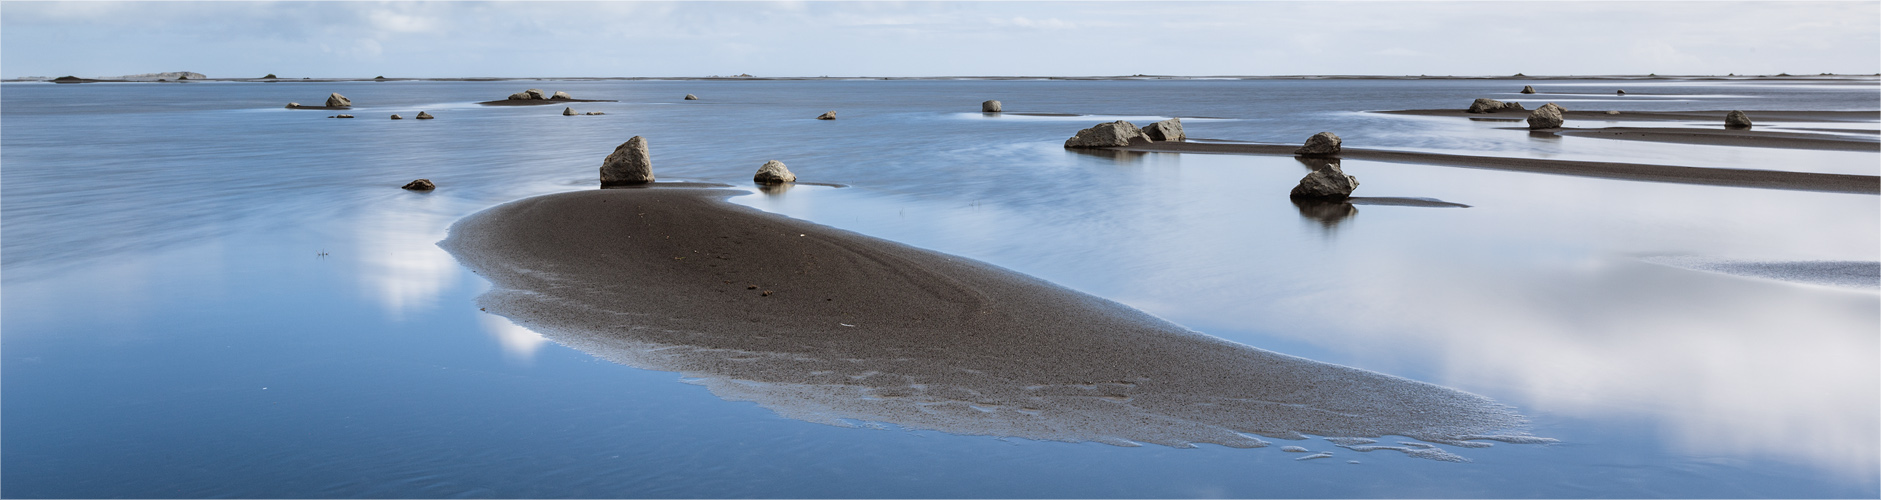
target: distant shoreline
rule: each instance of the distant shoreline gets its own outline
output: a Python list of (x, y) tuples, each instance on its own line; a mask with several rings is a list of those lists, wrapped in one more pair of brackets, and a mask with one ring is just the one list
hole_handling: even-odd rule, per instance
[[(1807, 82), (1850, 81), (1881, 82), (1881, 75), (1761, 75), (1745, 76), (1693, 75), (1568, 75), (1536, 76), (1518, 75), (1498, 76), (1280, 75), (1260, 76), (1238, 75), (1129, 75), (1125, 76), (933, 76), (911, 77), (829, 76), (807, 77), (679, 77), (478, 77), (420, 78), (207, 78), (162, 82), (138, 80), (81, 79), (72, 83), (183, 83), (206, 82), (262, 82), (275, 83), (386, 82), (409, 81), (444, 82), (549, 81), (806, 81), (829, 80), (967, 80), (1004, 81), (1025, 80), (1110, 81), (1203, 80), (1531, 80), (1535, 81), (1572, 80), (1655, 81), (1803, 81)], [(0, 79), (3, 83), (54, 83), (49, 79), (27, 77)]]

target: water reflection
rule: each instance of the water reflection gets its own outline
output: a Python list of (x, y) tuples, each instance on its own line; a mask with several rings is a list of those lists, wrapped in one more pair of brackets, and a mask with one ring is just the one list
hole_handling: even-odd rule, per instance
[(486, 332), (497, 340), (504, 353), (506, 359), (524, 364), (532, 363), (536, 353), (548, 340), (540, 334), (515, 324), (507, 319), (500, 316), (484, 314), (478, 316), (479, 322)]
[(440, 292), (455, 283), (459, 272), (455, 259), (434, 244), (445, 237), (445, 229), (452, 217), (442, 214), (444, 201), (437, 197), (422, 193), (396, 193), (386, 210), (369, 213), (358, 224), (358, 247), (356, 257), (366, 294), (377, 299), (386, 312), (396, 320), (401, 320), (408, 311), (433, 307)]

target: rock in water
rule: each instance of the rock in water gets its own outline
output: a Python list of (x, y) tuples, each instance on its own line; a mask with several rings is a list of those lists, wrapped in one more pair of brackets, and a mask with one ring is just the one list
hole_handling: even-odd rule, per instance
[(1486, 98), (1477, 98), (1466, 111), (1468, 113), (1492, 113), (1507, 109), (1513, 109), (1518, 110), (1522, 109), (1520, 103), (1508, 103)]
[(1745, 113), (1739, 110), (1733, 110), (1726, 115), (1725, 120), (1726, 129), (1749, 129), (1753, 126), (1752, 122)]
[(1328, 162), (1325, 166), (1316, 169), (1303, 178), (1290, 194), (1291, 198), (1323, 199), (1336, 200), (1348, 198), (1359, 184), (1356, 178), (1344, 173), (1337, 162)]
[(585, 115), (603, 115), (606, 113), (602, 112), (586, 112)]
[(1626, 95), (1626, 90), (1625, 92), (1622, 88), (1621, 90), (1617, 90), (1616, 95)]
[(698, 100), (700, 99), (696, 96), (692, 94), (687, 94), (684, 98), (684, 100)]
[(565, 109), (562, 113), (562, 115), (567, 116), (576, 116), (580, 114), (574, 110), (570, 107), (565, 107)]
[(836, 120), (836, 111), (829, 111), (817, 117), (818, 120)]
[(787, 168), (784, 163), (774, 160), (770, 160), (761, 166), (756, 173), (754, 177), (754, 181), (760, 184), (778, 184), (796, 182), (796, 176), (791, 172)]
[(1534, 94), (1536, 93), (1533, 87), (1525, 85), (1523, 89), (1522, 89), (1520, 93), (1525, 94)]
[(1144, 135), (1153, 141), (1184, 141), (1186, 136), (1179, 118), (1170, 118), (1172, 119), (1157, 122), (1141, 128)]
[(420, 191), (429, 191), (435, 189), (435, 184), (427, 179), (417, 179), (403, 186), (402, 189)]
[(1564, 122), (1563, 114), (1565, 110), (1553, 103), (1548, 103), (1532, 111), (1527, 120), (1530, 130), (1536, 130), (1558, 128), (1562, 126)]
[(300, 106), (300, 104), (296, 102), (291, 102), (286, 105), (286, 108), (291, 109), (296, 108)]
[(1322, 156), (1338, 154), (1341, 150), (1342, 140), (1335, 134), (1331, 132), (1320, 132), (1308, 138), (1302, 147), (1295, 150), (1293, 154), (1305, 156)]
[(349, 114), (339, 114), (334, 117), (337, 118), (354, 118), (354, 116)]
[(605, 159), (600, 171), (600, 179), (602, 186), (644, 184), (654, 181), (647, 141), (642, 136), (635, 136), (616, 148), (616, 150)]
[(573, 98), (568, 94), (564, 91), (557, 91), (549, 98), (552, 100), (572, 100)]
[(390, 114), (390, 119), (397, 120), (403, 119), (404, 118), (400, 115), (396, 114), (392, 114), (391, 116)]
[(433, 119), (433, 116), (423, 111), (421, 111), (416, 115), (416, 119), (424, 120)]
[(1064, 148), (1090, 148), (1128, 146), (1133, 139), (1142, 138), (1149, 141), (1138, 127), (1127, 121), (1120, 120), (1113, 122), (1100, 124), (1077, 132), (1075, 136), (1066, 140)]
[(993, 113), (1002, 112), (1002, 103), (997, 100), (987, 100), (982, 103), (982, 112)]
[(326, 107), (349, 107), (353, 104), (349, 99), (337, 93), (331, 93), (326, 102)]

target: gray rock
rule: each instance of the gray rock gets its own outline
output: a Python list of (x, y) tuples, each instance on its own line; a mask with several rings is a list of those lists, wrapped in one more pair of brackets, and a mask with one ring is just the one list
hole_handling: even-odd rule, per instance
[(1295, 150), (1293, 154), (1305, 156), (1325, 156), (1338, 154), (1341, 150), (1342, 140), (1335, 134), (1331, 132), (1320, 132), (1308, 138), (1302, 147)]
[(434, 190), (436, 187), (433, 182), (426, 179), (417, 179), (403, 186), (402, 189), (420, 191), (427, 191)]
[(1486, 98), (1477, 98), (1466, 111), (1468, 113), (1492, 113), (1504, 110), (1518, 110), (1522, 109), (1520, 103), (1508, 103)]
[(987, 100), (982, 103), (982, 112), (993, 113), (1002, 112), (1002, 103), (997, 100)]
[(600, 169), (600, 181), (603, 186), (643, 184), (654, 181), (647, 141), (642, 136), (635, 136), (616, 148), (614, 152), (607, 157)]
[(754, 176), (754, 181), (760, 184), (778, 184), (795, 182), (797, 178), (783, 163), (775, 160), (770, 160), (761, 166)]
[(1622, 88), (1621, 90), (1617, 90), (1616, 95), (1626, 95), (1626, 90), (1625, 92)]
[(333, 117), (336, 118), (341, 118), (345, 119), (354, 118), (354, 116), (349, 114), (339, 114)]
[(1733, 110), (1726, 115), (1725, 120), (1726, 129), (1749, 129), (1753, 126), (1752, 122), (1746, 114), (1739, 110)]
[(1520, 93), (1525, 94), (1535, 94), (1536, 92), (1532, 86), (1524, 86)]
[(296, 102), (291, 102), (286, 105), (286, 108), (291, 109), (296, 108), (300, 106), (300, 104)]
[(1138, 127), (1127, 121), (1120, 120), (1115, 122), (1103, 123), (1081, 130), (1073, 137), (1068, 139), (1064, 144), (1064, 148), (1091, 148), (1125, 146), (1129, 145), (1132, 140), (1140, 138), (1149, 140)]
[(1618, 111), (1614, 110), (1605, 111), (1605, 114), (1610, 115), (1617, 115), (1622, 114)]
[(1527, 120), (1530, 130), (1536, 130), (1558, 128), (1564, 125), (1564, 119), (1563, 115), (1564, 109), (1553, 103), (1548, 103), (1532, 111)]
[(391, 116), (390, 114), (390, 119), (397, 120), (403, 119), (404, 118), (400, 115), (396, 114), (392, 114)]
[(423, 111), (422, 111), (417, 114), (415, 118), (421, 120), (426, 120), (435, 118), (433, 116)]
[(818, 120), (836, 120), (836, 111), (829, 111), (817, 117)]
[(576, 116), (580, 114), (574, 110), (570, 107), (565, 107), (565, 109), (562, 113), (562, 115), (567, 116)]
[(1359, 183), (1355, 177), (1344, 173), (1337, 162), (1328, 162), (1325, 166), (1316, 169), (1304, 177), (1296, 187), (1289, 193), (1292, 198), (1325, 199), (1339, 200), (1347, 198), (1355, 190)]
[(513, 94), (508, 97), (509, 100), (545, 100), (549, 97), (541, 89), (529, 89), (525, 91)]
[(349, 107), (353, 104), (349, 99), (337, 93), (331, 93), (326, 102), (326, 107)]
[(1155, 141), (1184, 141), (1186, 136), (1179, 118), (1172, 118), (1167, 120), (1156, 122), (1142, 128), (1142, 133), (1148, 138)]
[(564, 91), (557, 91), (549, 98), (552, 100), (572, 100), (573, 98), (568, 94)]
[(684, 98), (684, 100), (698, 100), (700, 99), (696, 96), (692, 94), (687, 94)]

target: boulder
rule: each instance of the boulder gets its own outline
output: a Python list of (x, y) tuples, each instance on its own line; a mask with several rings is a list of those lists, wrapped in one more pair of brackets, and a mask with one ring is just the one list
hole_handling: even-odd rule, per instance
[(692, 94), (687, 94), (684, 98), (684, 100), (698, 100), (700, 99), (696, 96)]
[(818, 120), (836, 120), (836, 111), (829, 111), (817, 117)]
[(1335, 134), (1331, 132), (1320, 132), (1308, 138), (1302, 147), (1295, 150), (1293, 154), (1305, 156), (1325, 156), (1338, 154), (1341, 150), (1342, 140)]
[(1626, 90), (1625, 92), (1622, 88), (1621, 90), (1617, 90), (1616, 95), (1626, 95)]
[(401, 189), (419, 191), (426, 191), (435, 190), (435, 184), (427, 179), (417, 179), (403, 186)]
[(300, 106), (300, 104), (296, 102), (291, 102), (286, 105), (286, 108), (291, 109), (296, 108)]
[(278, 77), (274, 74), (270, 73), (261, 78), (268, 79), (275, 79)]
[(373, 79), (376, 81), (381, 81), (386, 80), (386, 77), (382, 76), (377, 76)]
[(1553, 103), (1548, 103), (1532, 111), (1527, 120), (1530, 130), (1536, 130), (1558, 128), (1564, 124), (1563, 112), (1566, 110)]
[(617, 147), (615, 151), (606, 158), (600, 169), (600, 182), (604, 186), (643, 184), (652, 182), (654, 178), (647, 141), (642, 136), (635, 136)]
[(982, 112), (991, 113), (995, 113), (1002, 112), (1002, 103), (997, 100), (987, 100), (982, 103)]
[(1329, 162), (1324, 167), (1318, 168), (1301, 179), (1300, 183), (1290, 193), (1291, 198), (1339, 200), (1346, 199), (1355, 190), (1359, 183), (1355, 177), (1345, 174), (1337, 162)]
[(390, 119), (395, 120), (399, 120), (404, 118), (400, 115), (396, 114), (392, 114), (391, 116), (390, 114)]
[(564, 91), (557, 91), (549, 98), (552, 100), (572, 100), (573, 98), (568, 94)]
[(1752, 122), (1745, 113), (1739, 110), (1733, 110), (1726, 115), (1725, 120), (1726, 129), (1749, 129), (1753, 126)]
[(339, 114), (333, 117), (336, 118), (342, 118), (347, 119), (354, 118), (354, 116), (349, 114)]
[(415, 118), (421, 120), (426, 120), (435, 118), (433, 116), (423, 111), (422, 111), (417, 114)]
[(574, 110), (570, 107), (565, 107), (565, 109), (562, 113), (563, 116), (576, 116), (580, 114)]
[(1125, 146), (1129, 145), (1133, 139), (1141, 138), (1148, 140), (1137, 126), (1127, 121), (1120, 120), (1115, 122), (1103, 123), (1081, 130), (1073, 137), (1068, 139), (1064, 144), (1064, 148), (1091, 148)]
[(796, 176), (791, 172), (787, 168), (784, 163), (774, 160), (770, 160), (761, 166), (754, 176), (754, 181), (760, 184), (778, 184), (796, 182)]
[(349, 99), (337, 93), (331, 93), (326, 102), (326, 107), (349, 107), (353, 104)]
[(1523, 89), (1519, 93), (1526, 94), (1534, 94), (1536, 93), (1533, 87), (1525, 85)]
[(1508, 103), (1486, 98), (1477, 98), (1466, 111), (1468, 113), (1478, 114), (1483, 113), (1492, 113), (1504, 110), (1522, 110), (1520, 103)]
[(508, 100), (545, 100), (549, 97), (541, 89), (529, 89), (525, 91), (513, 94), (508, 97)]
[(1186, 136), (1179, 118), (1172, 118), (1167, 120), (1157, 122), (1144, 127), (1140, 130), (1146, 137), (1155, 141), (1184, 141)]

